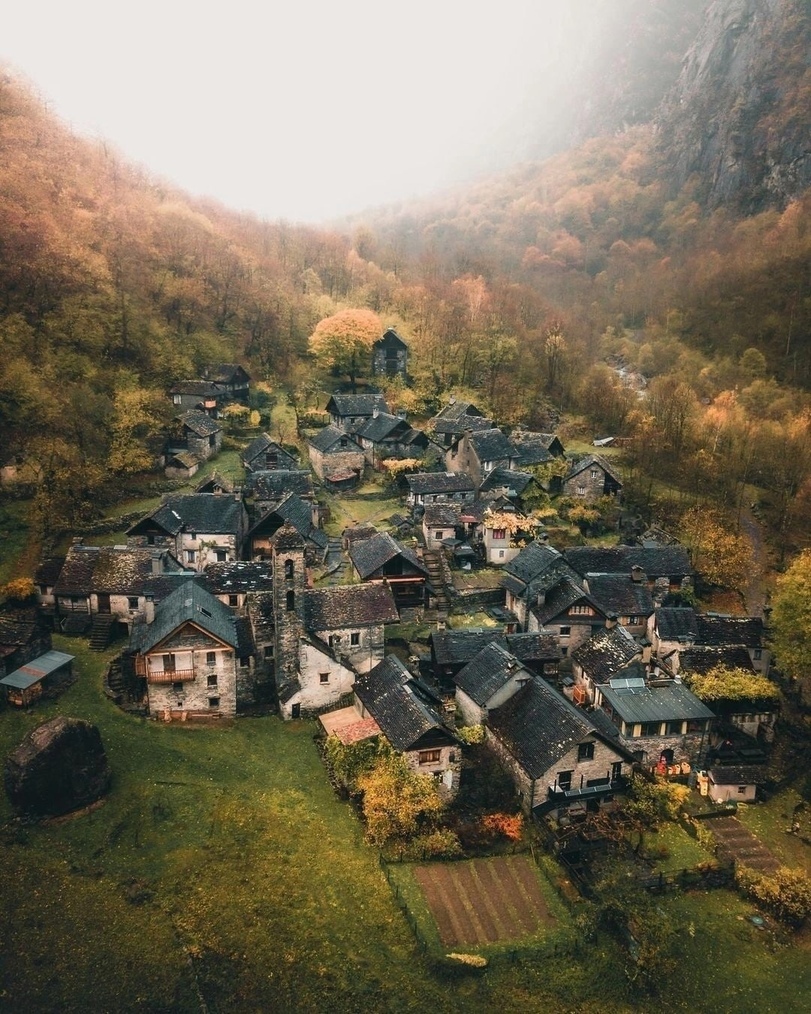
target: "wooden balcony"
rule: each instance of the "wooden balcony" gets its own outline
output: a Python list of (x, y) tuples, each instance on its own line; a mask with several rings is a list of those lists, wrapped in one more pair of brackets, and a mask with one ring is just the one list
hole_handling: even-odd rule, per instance
[(173, 671), (151, 672), (147, 674), (147, 682), (150, 684), (171, 684), (177, 682), (186, 682), (193, 681), (196, 675), (194, 670), (175, 670)]

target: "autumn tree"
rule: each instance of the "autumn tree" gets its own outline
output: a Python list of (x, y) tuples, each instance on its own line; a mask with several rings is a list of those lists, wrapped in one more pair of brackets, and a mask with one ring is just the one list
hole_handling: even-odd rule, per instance
[(805, 550), (794, 561), (785, 574), (778, 578), (776, 593), (773, 600), (772, 624), (774, 649), (780, 669), (788, 676), (806, 686), (811, 685), (811, 550)]
[(437, 784), (431, 776), (418, 774), (412, 771), (403, 757), (398, 754), (390, 753), (379, 758), (370, 771), (359, 778), (357, 783), (363, 794), (363, 811), (367, 826), (367, 836), (374, 844), (381, 845), (393, 838), (408, 838), (433, 823), (444, 807)]
[(739, 591), (744, 588), (754, 565), (751, 544), (745, 536), (736, 532), (730, 518), (704, 505), (696, 505), (683, 513), (680, 524), (680, 533), (689, 549), (691, 561), (705, 583)]
[(717, 665), (702, 673), (689, 674), (685, 675), (685, 682), (693, 693), (701, 700), (709, 704), (720, 701), (762, 703), (772, 705), (779, 700), (779, 692), (776, 686), (763, 675), (737, 667), (721, 665)]
[(381, 320), (374, 311), (363, 309), (346, 309), (319, 321), (309, 340), (309, 351), (324, 367), (338, 373), (348, 373), (352, 390), (355, 391), (357, 375), (369, 361), (372, 345), (382, 334)]

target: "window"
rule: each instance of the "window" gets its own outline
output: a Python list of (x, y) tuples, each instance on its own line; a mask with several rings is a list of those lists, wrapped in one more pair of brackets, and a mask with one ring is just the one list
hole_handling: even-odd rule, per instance
[(215, 709), (219, 708), (220, 704), (220, 697), (208, 697), (208, 705), (210, 709)]
[(438, 763), (441, 758), (441, 750), (438, 749), (434, 750), (428, 750), (420, 751), (418, 756), (420, 765)]
[(569, 647), (568, 645), (561, 645), (560, 649), (562, 657), (568, 655)]
[(493, 540), (504, 540), (506, 537), (506, 529), (493, 529)]
[(434, 539), (437, 541), (441, 541), (444, 537), (444, 531), (438, 530), (434, 533)]
[(209, 674), (207, 677), (207, 684), (208, 688), (217, 688), (218, 684), (218, 678), (217, 674)]
[(274, 656), (274, 645), (270, 644), (264, 646), (264, 658), (267, 660), (272, 660)]
[(611, 770), (611, 782), (619, 780), (622, 776), (622, 762), (613, 762)]
[[(176, 682), (172, 684), (172, 692), (177, 693), (182, 693), (183, 689), (183, 685), (182, 682)], [(180, 703), (182, 702), (177, 702)]]
[(676, 735), (681, 734), (683, 724), (682, 720), (673, 720), (666, 723), (666, 734), (671, 735)]
[(151, 534), (147, 536), (147, 545), (150, 546), (154, 546), (155, 544), (155, 536)]
[(576, 489), (576, 495), (583, 496), (585, 496), (586, 492), (586, 487), (584, 486), (577, 486)]
[(196, 559), (196, 550), (187, 550), (186, 553), (187, 563), (194, 563)]
[(291, 590), (286, 593), (286, 610), (290, 611), (294, 610), (295, 606), (295, 592)]
[(592, 615), (593, 611), (589, 605), (583, 604), (576, 604), (570, 607), (570, 613), (574, 615)]
[(128, 597), (128, 608), (131, 610), (137, 610), (139, 605), (139, 600), (137, 596), (135, 597)]
[(753, 652), (753, 656), (754, 660), (762, 660), (762, 649), (756, 648)]
[(702, 719), (696, 720), (688, 720), (687, 725), (687, 733), (694, 733), (703, 732), (706, 726), (706, 721)]
[(285, 578), (289, 580), (293, 578), (294, 574), (294, 561), (291, 559), (287, 559), (284, 564)]
[(329, 635), (328, 642), (330, 648), (340, 646), (342, 639), (340, 634), (331, 635)]
[(745, 794), (747, 788), (744, 784), (743, 786), (738, 786), (737, 790), (738, 794)]
[(652, 736), (659, 735), (661, 723), (659, 722), (645, 722), (641, 724), (640, 736)]
[(594, 755), (594, 742), (588, 742), (586, 743), (582, 743), (578, 745), (578, 761), (581, 761), (593, 759)]
[(162, 656), (163, 662), (163, 668), (165, 672), (175, 672), (175, 658), (173, 654), (165, 654)]
[(226, 550), (221, 550), (219, 549), (215, 551), (216, 562), (225, 562), (227, 559), (227, 554)]
[(234, 607), (238, 606), (239, 599), (237, 595), (233, 594), (229, 594), (228, 598), (228, 602), (229, 606)]
[(563, 791), (569, 791), (571, 787), (573, 772), (571, 770), (567, 771), (558, 772), (556, 777), (558, 788)]
[(571, 626), (561, 626), (559, 629), (559, 633), (561, 637), (569, 637), (571, 633)]
[(595, 479), (599, 477), (599, 472), (596, 468), (592, 468), (590, 471), (590, 478)]
[(217, 660), (216, 651), (207, 651), (206, 656), (206, 662), (207, 666), (214, 666)]
[(174, 394), (173, 397), (173, 403), (176, 405), (181, 405), (182, 403), (182, 398), (180, 394)]
[(352, 646), (356, 646), (360, 645), (360, 632), (352, 632), (350, 636), (350, 643)]
[(319, 674), (319, 680), (320, 684), (324, 685), (329, 683), (330, 676), (329, 672), (323, 672)]

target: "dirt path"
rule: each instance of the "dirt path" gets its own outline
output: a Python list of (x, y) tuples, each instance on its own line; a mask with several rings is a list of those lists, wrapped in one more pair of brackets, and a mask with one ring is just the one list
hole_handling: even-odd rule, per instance
[(719, 818), (706, 822), (705, 826), (714, 834), (719, 843), (719, 856), (724, 854), (739, 863), (764, 873), (774, 873), (781, 864), (775, 857), (735, 816)]
[(766, 601), (767, 588), (764, 577), (768, 569), (768, 554), (764, 542), (761, 524), (754, 516), (750, 508), (746, 506), (742, 508), (740, 520), (741, 531), (748, 539), (752, 547), (753, 563), (748, 583), (743, 592), (747, 613), (752, 616), (760, 616)]

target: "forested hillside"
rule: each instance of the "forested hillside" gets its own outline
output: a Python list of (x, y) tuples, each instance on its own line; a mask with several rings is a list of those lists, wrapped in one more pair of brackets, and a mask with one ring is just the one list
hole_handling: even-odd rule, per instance
[[(39, 498), (69, 526), (102, 509), (123, 477), (149, 468), (161, 429), (171, 415), (168, 387), (222, 361), (243, 363), (256, 381), (300, 395), (339, 384), (307, 350), (317, 322), (345, 308), (370, 309), (410, 343), (413, 386), (388, 392), (392, 406), (428, 413), (450, 392), (468, 391), (503, 424), (543, 428), (565, 414), (579, 420), (585, 436), (605, 431), (626, 437), (630, 468), (738, 505), (759, 486), (770, 519), (783, 540), (811, 494), (808, 389), (811, 385), (811, 195), (796, 189), (753, 216), (707, 201), (703, 177), (691, 175), (678, 187), (662, 160), (661, 121), (590, 140), (545, 162), (527, 164), (458, 191), (358, 218), (331, 232), (261, 221), (187, 196), (99, 144), (75, 137), (9, 75), (0, 86), (0, 422), (3, 451), (32, 463), (39, 476)], [(793, 51), (798, 30), (809, 25), (807, 4), (780, 0), (796, 31), (775, 34), (793, 48), (783, 64), (795, 68), (771, 94), (781, 122), (802, 121), (807, 133), (806, 84)], [(628, 372), (640, 374), (647, 398), (625, 383)], [(653, 5), (662, 25), (674, 14), (669, 5)]]

